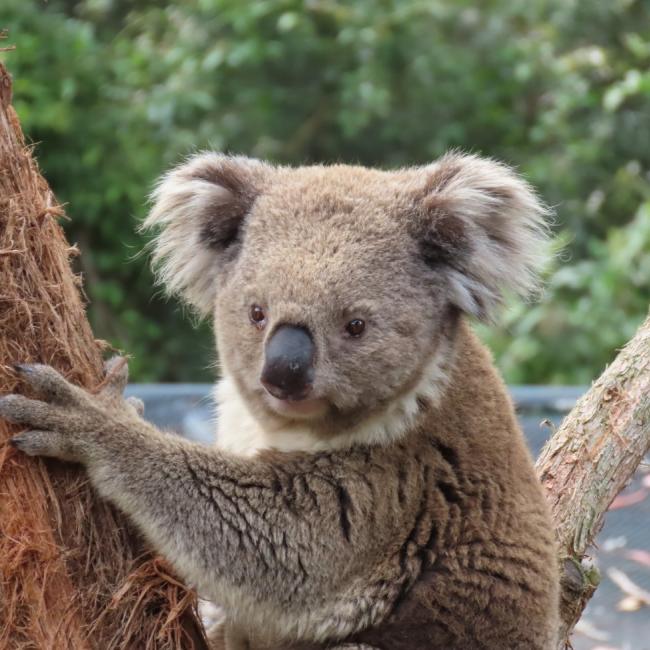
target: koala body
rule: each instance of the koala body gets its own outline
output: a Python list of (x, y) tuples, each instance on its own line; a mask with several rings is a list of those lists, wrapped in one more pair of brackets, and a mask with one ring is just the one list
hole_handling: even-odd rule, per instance
[(488, 319), (507, 289), (525, 294), (532, 287), (545, 240), (544, 211), (531, 189), (507, 167), (472, 156), (450, 155), (429, 166), (388, 172), (348, 166), (283, 168), (248, 159), (209, 153), (196, 156), (164, 177), (154, 194), (154, 205), (145, 226), (158, 228), (154, 254), (163, 282), (214, 322), (223, 375), (216, 391), (219, 416), (216, 449), (207, 449), (154, 430), (115, 391), (94, 397), (56, 378), (51, 369), (30, 367), (24, 374), (45, 398), (45, 403), (13, 396), (0, 400), (0, 414), (38, 429), (16, 437), (15, 444), (28, 452), (83, 461), (98, 492), (129, 513), (154, 545), (201, 594), (222, 606), (227, 620), (213, 635), (214, 647), (230, 650), (315, 650), (319, 648), (487, 650), (555, 648), (558, 613), (558, 575), (552, 523), (507, 392), (488, 355), (466, 321), (466, 315)]

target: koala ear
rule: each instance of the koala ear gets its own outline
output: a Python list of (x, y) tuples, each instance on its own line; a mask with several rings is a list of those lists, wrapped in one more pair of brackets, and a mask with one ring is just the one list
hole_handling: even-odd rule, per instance
[(472, 155), (451, 153), (433, 164), (417, 171), (420, 181), (416, 196), (415, 232), (422, 254), (430, 265), (444, 270), (449, 280), (452, 302), (464, 312), (488, 320), (509, 290), (525, 296), (538, 285), (538, 272), (548, 254), (548, 229), (545, 219), (549, 211), (540, 201), (531, 187), (510, 168), (500, 163)]
[(195, 155), (163, 176), (151, 195), (152, 207), (140, 230), (155, 229), (156, 236), (152, 243), (153, 251), (152, 262), (158, 278), (169, 294), (178, 294), (202, 315), (207, 315), (213, 307), (218, 274), (235, 256), (239, 247), (239, 237), (243, 223), (272, 168), (257, 160), (208, 152)]

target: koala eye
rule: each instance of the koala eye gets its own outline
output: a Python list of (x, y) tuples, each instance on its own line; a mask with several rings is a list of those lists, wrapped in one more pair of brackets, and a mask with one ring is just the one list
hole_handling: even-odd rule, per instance
[(250, 309), (249, 315), (251, 322), (259, 328), (263, 328), (266, 323), (266, 315), (262, 307), (258, 305), (253, 305)]
[(349, 335), (353, 337), (359, 337), (364, 332), (365, 328), (365, 322), (360, 319), (354, 319), (346, 324), (346, 330)]

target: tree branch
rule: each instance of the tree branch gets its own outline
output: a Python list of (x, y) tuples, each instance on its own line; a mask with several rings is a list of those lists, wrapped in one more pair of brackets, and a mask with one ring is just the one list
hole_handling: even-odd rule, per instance
[(561, 610), (560, 649), (567, 647), (569, 634), (598, 585), (599, 572), (584, 561), (587, 551), (603, 524), (605, 514), (612, 501), (630, 479), (650, 447), (650, 316), (636, 334), (591, 388), (580, 400), (542, 451), (537, 462), (537, 471), (546, 490), (556, 526), (563, 572)]

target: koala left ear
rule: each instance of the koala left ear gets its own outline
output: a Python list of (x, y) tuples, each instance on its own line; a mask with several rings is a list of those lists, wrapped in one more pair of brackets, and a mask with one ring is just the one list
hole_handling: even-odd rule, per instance
[(450, 285), (452, 302), (462, 310), (482, 319), (488, 320), (509, 290), (524, 296), (537, 286), (538, 272), (548, 255), (548, 228), (545, 218), (550, 212), (540, 201), (531, 186), (506, 165), (476, 156), (451, 153), (429, 166), (416, 170), (419, 182), (415, 195), (415, 218), (412, 223), (422, 254), (430, 265), (445, 269)]
[(208, 315), (213, 307), (218, 276), (236, 256), (241, 230), (246, 218), (272, 170), (271, 166), (254, 159), (211, 152), (205, 152), (192, 157), (163, 176), (151, 196), (153, 204), (150, 212), (142, 225), (141, 230), (156, 229), (156, 237), (153, 241), (153, 264), (159, 280), (170, 294), (179, 294), (202, 315)]

